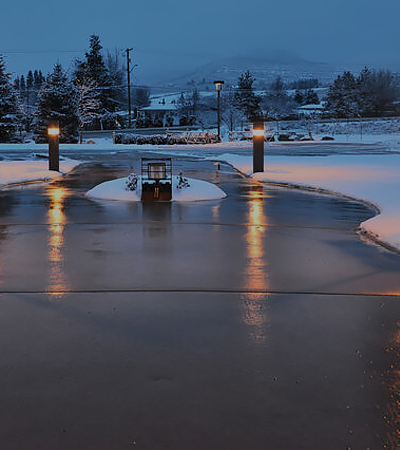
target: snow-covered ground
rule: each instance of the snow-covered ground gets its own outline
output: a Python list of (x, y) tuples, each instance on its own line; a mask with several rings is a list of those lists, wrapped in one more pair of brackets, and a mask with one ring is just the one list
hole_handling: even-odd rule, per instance
[[(187, 178), (188, 185), (178, 189), (179, 180), (179, 176), (173, 176), (172, 183), (172, 201), (183, 202), (197, 201), (214, 200), (225, 198), (227, 194), (218, 187), (211, 183), (197, 179)], [(133, 190), (127, 189), (127, 185), (128, 177), (118, 179), (106, 182), (96, 186), (85, 194), (86, 196), (93, 199), (104, 200), (127, 201), (141, 201), (141, 181), (139, 176), (137, 189)]]
[(0, 161), (0, 186), (24, 182), (48, 180), (59, 178), (60, 174), (64, 174), (70, 171), (75, 167), (81, 163), (79, 161), (67, 160), (60, 161), (60, 172), (52, 171), (48, 170), (48, 160), (39, 160), (37, 161)]
[(337, 195), (344, 195), (374, 205), (381, 212), (377, 216), (362, 223), (361, 230), (377, 241), (384, 243), (393, 248), (400, 250), (400, 155), (336, 155), (321, 157), (300, 157), (270, 156), (265, 158), (264, 172), (252, 174), (252, 157), (230, 154), (226, 154), (219, 157), (243, 173), (250, 175), (260, 181), (318, 189), (331, 192)]

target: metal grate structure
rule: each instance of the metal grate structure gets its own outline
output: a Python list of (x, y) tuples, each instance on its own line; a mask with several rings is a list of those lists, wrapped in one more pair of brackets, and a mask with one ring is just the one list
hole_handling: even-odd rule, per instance
[(146, 202), (161, 201), (170, 201), (172, 198), (172, 158), (141, 158), (141, 174), (142, 192), (141, 199)]

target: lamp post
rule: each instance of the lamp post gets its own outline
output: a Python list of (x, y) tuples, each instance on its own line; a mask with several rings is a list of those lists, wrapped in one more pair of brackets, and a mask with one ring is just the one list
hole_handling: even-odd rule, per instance
[(50, 123), (47, 131), (48, 135), (49, 149), (49, 170), (59, 171), (59, 140), (60, 130), (58, 120)]
[(131, 60), (130, 59), (130, 51), (133, 51), (133, 48), (128, 48), (126, 49), (127, 61), (127, 72), (128, 102), (128, 128), (131, 128), (132, 124), (132, 118), (131, 99), (131, 95), (130, 78), (130, 74), (131, 70), (130, 65)]
[(221, 120), (221, 113), (220, 94), (221, 90), (224, 83), (224, 81), (220, 81), (216, 80), (214, 83), (217, 91), (218, 97), (218, 140), (221, 141), (221, 134), (220, 130)]
[(264, 130), (264, 122), (254, 122), (253, 125), (253, 172), (264, 172), (264, 137), (265, 139)]

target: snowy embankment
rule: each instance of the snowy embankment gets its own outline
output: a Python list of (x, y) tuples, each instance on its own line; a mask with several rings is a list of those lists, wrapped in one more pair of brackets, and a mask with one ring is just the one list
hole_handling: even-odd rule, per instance
[(44, 160), (32, 161), (0, 161), (0, 186), (35, 181), (45, 181), (57, 178), (62, 174), (64, 174), (70, 171), (75, 167), (81, 163), (73, 160), (64, 160), (60, 161), (60, 171), (58, 172), (48, 170), (48, 161)]
[(361, 231), (376, 241), (385, 244), (391, 248), (400, 250), (400, 155), (336, 155), (321, 157), (301, 157), (269, 156), (265, 158), (264, 172), (252, 174), (252, 157), (224, 154), (219, 157), (220, 161), (225, 161), (243, 173), (261, 181), (321, 190), (350, 197), (374, 205), (381, 213), (361, 224)]
[[(189, 185), (184, 187), (178, 188), (179, 180), (179, 176), (173, 176), (172, 185), (172, 201), (183, 202), (197, 201), (214, 200), (218, 200), (226, 197), (225, 192), (215, 185), (205, 181), (189, 178), (187, 180)], [(87, 197), (100, 200), (127, 201), (141, 201), (140, 177), (139, 176), (138, 186), (136, 190), (127, 189), (127, 185), (128, 177), (118, 179), (106, 182), (96, 186), (85, 194)]]

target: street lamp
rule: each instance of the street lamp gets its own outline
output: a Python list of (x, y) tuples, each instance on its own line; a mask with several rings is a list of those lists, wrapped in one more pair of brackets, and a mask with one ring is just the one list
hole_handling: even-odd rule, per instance
[(253, 125), (253, 173), (258, 172), (264, 172), (264, 141), (265, 137), (264, 128), (264, 122), (254, 122)]
[(220, 94), (224, 81), (220, 81), (216, 80), (214, 82), (218, 95), (218, 140), (221, 141), (220, 125), (221, 123), (221, 111), (220, 98)]
[(60, 130), (59, 126), (58, 121), (50, 122), (47, 132), (48, 136), (49, 148), (49, 170), (59, 171), (59, 140)]

